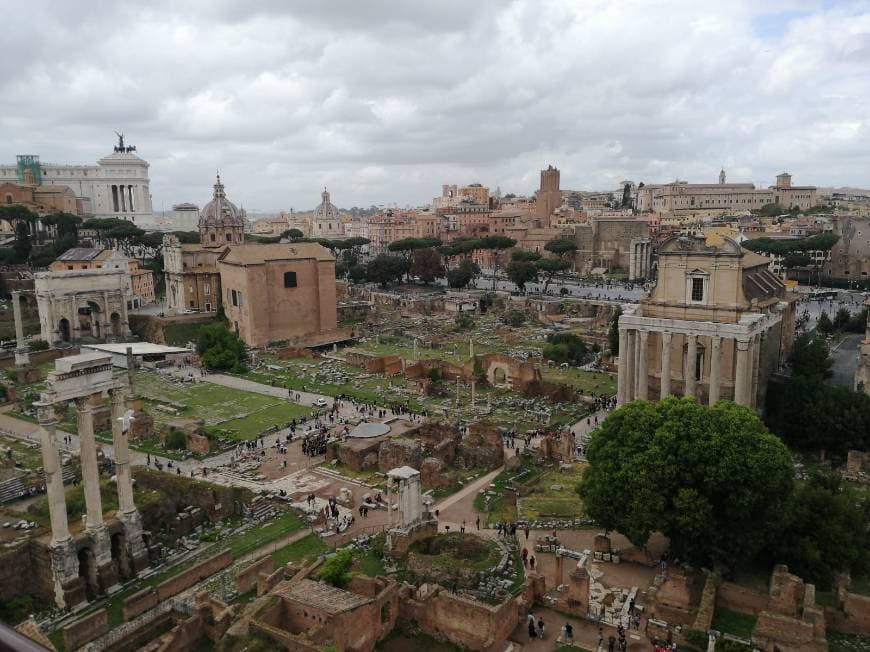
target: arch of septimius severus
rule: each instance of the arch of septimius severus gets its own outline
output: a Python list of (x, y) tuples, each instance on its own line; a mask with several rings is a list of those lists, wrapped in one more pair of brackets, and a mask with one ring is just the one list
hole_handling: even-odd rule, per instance
[[(129, 389), (128, 379), (114, 377), (110, 355), (92, 353), (59, 358), (46, 380), (47, 387), (36, 404), (41, 435), (41, 444), (51, 527), (50, 553), (55, 600), (59, 607), (70, 608), (108, 592), (122, 580), (129, 579), (148, 565), (148, 552), (143, 538), (141, 517), (134, 503), (127, 430), (129, 419), (126, 402)], [(68, 523), (61, 462), (56, 431), (55, 406), (74, 400), (77, 410), (77, 428), (80, 441), (81, 469), (86, 511), (81, 532), (73, 536)], [(112, 429), (119, 508), (117, 521), (104, 522), (101, 497), (93, 414), (94, 403), (106, 397), (111, 401)]]

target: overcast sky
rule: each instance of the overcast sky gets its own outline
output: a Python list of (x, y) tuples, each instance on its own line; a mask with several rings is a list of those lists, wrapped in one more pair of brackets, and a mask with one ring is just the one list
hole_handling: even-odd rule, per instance
[(649, 183), (673, 180), (714, 181), (723, 165), (730, 180), (769, 185), (778, 171), (791, 171), (797, 184), (870, 186), (870, 2), (607, 0), (310, 0), (149, 2), (30, 2), (24, 11), (6, 11), (0, 48), (0, 161), (13, 164), (16, 153), (35, 153), (45, 162), (90, 164), (111, 151), (117, 128), (149, 163), (154, 210), (187, 200), (202, 205), (210, 198), (215, 169), (220, 169), (229, 198), (251, 210), (310, 209), (318, 203), (320, 187), (327, 185), (336, 205), (422, 204), (439, 194), (441, 183), (482, 183), (506, 192), (529, 193), (537, 187), (539, 170), (552, 163), (561, 169), (562, 188), (613, 189), (625, 178)]

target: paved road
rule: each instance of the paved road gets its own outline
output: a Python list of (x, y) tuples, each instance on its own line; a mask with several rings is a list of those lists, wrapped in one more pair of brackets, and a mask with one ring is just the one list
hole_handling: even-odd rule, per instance
[(856, 334), (851, 334), (843, 337), (836, 345), (831, 348), (831, 356), (834, 362), (832, 369), (833, 375), (831, 380), (832, 384), (852, 388), (854, 381), (854, 377), (858, 361), (858, 350), (862, 339), (862, 335)]

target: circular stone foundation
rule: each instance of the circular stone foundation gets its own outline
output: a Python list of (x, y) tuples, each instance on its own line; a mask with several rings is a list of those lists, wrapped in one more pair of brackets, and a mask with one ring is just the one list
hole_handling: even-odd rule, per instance
[(446, 587), (475, 588), (478, 584), (481, 572), (494, 568), (499, 564), (501, 552), (496, 543), (471, 534), (450, 533), (441, 534), (415, 542), (409, 549), (406, 561), (407, 572), (410, 579), (417, 584), (428, 583), (436, 583)]
[(356, 438), (372, 438), (382, 436), (390, 432), (390, 426), (383, 423), (361, 423), (348, 433), (347, 437)]

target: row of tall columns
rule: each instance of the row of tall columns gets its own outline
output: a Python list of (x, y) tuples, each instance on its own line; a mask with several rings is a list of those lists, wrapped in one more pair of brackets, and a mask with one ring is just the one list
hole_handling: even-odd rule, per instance
[[(619, 329), (620, 350), (618, 369), (617, 403), (621, 405), (636, 398), (645, 400), (649, 399), (648, 377), (649, 332), (644, 330)], [(739, 404), (749, 406), (754, 405), (759, 379), (760, 368), (761, 338), (758, 335), (736, 340), (736, 369), (734, 387), (734, 400)], [(708, 398), (710, 406), (721, 399), (722, 365), (722, 336), (710, 336)], [(686, 354), (682, 371), (684, 396), (696, 396), (698, 389), (697, 371), (698, 335), (689, 333), (685, 335), (686, 343)], [(671, 394), (672, 369), (671, 350), (673, 333), (668, 331), (657, 331), (661, 339), (660, 398), (664, 398)]]
[[(54, 408), (50, 402), (37, 403), (41, 438), (41, 446), (52, 535), (50, 547), (57, 605), (61, 607), (76, 606), (68, 603), (71, 595), (81, 595), (71, 591), (70, 586), (79, 577), (79, 565), (76, 546), (70, 534), (68, 523), (60, 454), (58, 449)], [(80, 440), (80, 456), (85, 504), (84, 524), (86, 533), (92, 540), (91, 550), (95, 565), (93, 572), (104, 591), (115, 584), (117, 580), (107, 528), (104, 523), (94, 427), (92, 396), (76, 398), (77, 412), (77, 427)], [(111, 391), (112, 426), (120, 520), (124, 523), (129, 556), (121, 561), (122, 568), (140, 570), (148, 565), (147, 548), (143, 539), (141, 518), (134, 501), (128, 440), (123, 426), (126, 410), (126, 391), (121, 387)]]
[(645, 279), (651, 277), (651, 261), (652, 245), (649, 240), (632, 240), (630, 243), (629, 260), (629, 280)]

